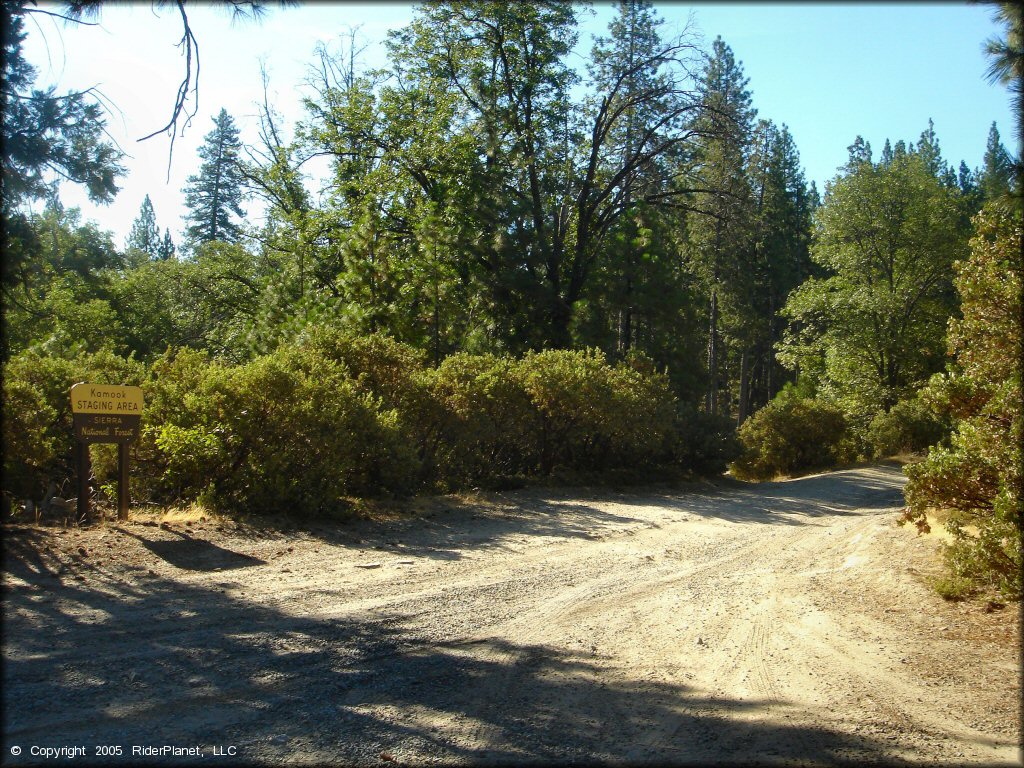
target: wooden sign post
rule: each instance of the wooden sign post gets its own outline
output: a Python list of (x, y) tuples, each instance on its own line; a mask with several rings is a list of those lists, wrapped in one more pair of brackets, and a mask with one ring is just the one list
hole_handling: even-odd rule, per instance
[(132, 386), (98, 385), (79, 383), (71, 387), (71, 401), (75, 436), (78, 441), (78, 470), (79, 480), (78, 515), (81, 520), (90, 517), (88, 478), (90, 472), (89, 443), (96, 442), (117, 443), (119, 460), (118, 483), (118, 515), (121, 520), (127, 519), (130, 500), (129, 493), (129, 461), (128, 444), (138, 437), (143, 406), (143, 394), (140, 387)]

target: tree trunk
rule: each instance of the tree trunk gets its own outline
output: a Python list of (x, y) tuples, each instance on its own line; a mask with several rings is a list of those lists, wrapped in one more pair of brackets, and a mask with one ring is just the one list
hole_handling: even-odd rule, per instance
[(440, 365), (440, 334), (439, 323), (440, 319), (439, 314), (439, 287), (436, 277), (434, 282), (433, 331), (433, 367), (436, 368)]
[[(632, 315), (631, 306), (627, 303), (623, 310), (621, 315), (619, 347), (622, 353), (626, 353), (630, 350), (632, 343)], [(627, 296), (631, 291), (631, 281), (627, 281)]]
[(571, 305), (560, 296), (556, 295), (553, 299), (550, 311), (550, 343), (554, 348), (567, 349), (571, 347), (571, 338), (570, 327), (572, 312)]
[(774, 378), (773, 374), (775, 365), (774, 352), (776, 341), (775, 304), (775, 299), (774, 292), (769, 293), (769, 333), (767, 353), (765, 359), (765, 371), (766, 391), (767, 401), (771, 401), (776, 393), (773, 389), (774, 383)]
[(711, 293), (708, 350), (708, 368), (709, 382), (706, 397), (705, 409), (708, 414), (716, 414), (718, 410), (718, 356), (717, 333), (718, 314), (717, 287), (713, 285)]
[(749, 400), (749, 353), (745, 348), (741, 354), (740, 369), (739, 392), (737, 427), (741, 426), (748, 416)]

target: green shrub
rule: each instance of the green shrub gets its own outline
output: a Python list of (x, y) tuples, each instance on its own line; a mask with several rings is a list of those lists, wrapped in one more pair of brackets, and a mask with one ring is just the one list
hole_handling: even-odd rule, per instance
[(911, 399), (900, 401), (887, 412), (883, 411), (878, 413), (871, 422), (866, 437), (874, 456), (890, 456), (902, 453), (920, 453), (949, 435), (950, 427), (949, 420), (940, 417), (919, 396)]
[(422, 401), (430, 386), (423, 378), (425, 359), (423, 353), (384, 334), (359, 335), (324, 326), (309, 326), (294, 346), (307, 347), (326, 359), (341, 364), (359, 391), (380, 398), (384, 407), (411, 413)]
[[(1021, 453), (1019, 444), (1001, 444), (992, 441), (988, 429), (993, 420), (978, 419), (962, 421), (951, 439), (950, 446), (933, 447), (926, 460), (904, 468), (909, 480), (905, 490), (911, 520), (924, 515), (930, 506), (959, 510), (953, 523), (948, 526), (955, 540), (946, 550), (946, 560), (951, 576), (971, 583), (975, 589), (992, 589), (1014, 599), (1019, 598), (1021, 591), (1022, 554), (1020, 530), (1020, 513)], [(1015, 424), (1006, 424), (1008, 436), (1020, 433), (1020, 416)], [(978, 535), (970, 535), (961, 523), (967, 523), (979, 529)], [(992, 410), (999, 410), (998, 400), (988, 403)]]
[(1022, 277), (1020, 213), (989, 206), (974, 218), (977, 234), (971, 241), (971, 257), (955, 264), (955, 284), (961, 299), (962, 317), (949, 323), (949, 350), (956, 358), (947, 375), (933, 378), (925, 395), (951, 415), (955, 428), (947, 444), (934, 447), (923, 462), (905, 467), (909, 479), (905, 491), (909, 521), (921, 521), (931, 507), (955, 511), (955, 518), (977, 529), (977, 536), (956, 525), (952, 528), (954, 541), (946, 553), (951, 578), (969, 582), (974, 590), (995, 590), (1012, 599), (1019, 599), (1022, 591), (1022, 449), (1024, 421), (1020, 358), (1022, 339)]
[(359, 391), (343, 366), (309, 347), (282, 347), (277, 351), (240, 366), (201, 365), (201, 357), (189, 352), (165, 366), (156, 365), (156, 385), (167, 408), (148, 433), (163, 469), (161, 480), (165, 489), (186, 498), (205, 497), (216, 507), (254, 512), (286, 511), (315, 514), (344, 507), (344, 497), (410, 491), (416, 475), (414, 455), (399, 429), (396, 411), (381, 408), (380, 399)]
[(575, 470), (598, 471), (613, 467), (626, 469), (647, 466), (665, 455), (665, 443), (671, 424), (671, 415), (674, 402), (666, 377), (655, 373), (646, 374), (624, 363), (614, 368), (608, 365), (603, 354), (597, 350), (576, 351), (551, 350), (526, 355), (515, 368), (534, 410), (536, 468), (543, 474), (549, 474), (557, 467)]
[(785, 388), (773, 401), (752, 416), (740, 427), (738, 436), (743, 448), (742, 454), (731, 466), (732, 473), (740, 479), (765, 480), (781, 475), (791, 475), (825, 469), (849, 458), (849, 437), (845, 418), (840, 410), (822, 401), (801, 397)]
[(953, 601), (957, 601), (965, 599), (975, 592), (976, 588), (970, 579), (955, 575), (951, 573), (947, 573), (940, 576), (930, 579), (929, 582), (934, 590), (946, 600)]
[(6, 376), (3, 383), (3, 421), (4, 491), (15, 499), (38, 499), (44, 492), (45, 479), (55, 465), (57, 437), (52, 427), (57, 423), (57, 412), (27, 382)]
[(434, 373), (432, 379), (432, 392), (441, 414), (435, 447), (437, 476), (444, 487), (452, 488), (475, 482), (492, 483), (531, 472), (537, 461), (536, 415), (519, 373), (516, 362), (512, 358), (459, 353), (446, 358)]
[(635, 353), (625, 361), (618, 364), (608, 372), (612, 395), (609, 413), (605, 421), (609, 434), (608, 450), (605, 459), (607, 466), (640, 469), (671, 461), (671, 449), (677, 404), (666, 375), (657, 372), (650, 360)]
[[(691, 471), (719, 471), (729, 454), (728, 424), (679, 410), (666, 377), (640, 355), (611, 366), (600, 352), (559, 350), (529, 354), (519, 360), (506, 356), (455, 354), (434, 370), (425, 366), (422, 353), (382, 335), (362, 337), (310, 325), (297, 342), (237, 366), (193, 349), (168, 350), (148, 366), (106, 352), (64, 360), (27, 352), (11, 361), (4, 384), (5, 493), (15, 497), (44, 494), (47, 483), (71, 480), (74, 472), (69, 389), (77, 381), (142, 385), (145, 399), (140, 439), (132, 445), (132, 499), (170, 503), (201, 500), (225, 511), (325, 511), (344, 506), (346, 497), (410, 492), (424, 488), (455, 489), (478, 483), (503, 486), (536, 474), (638, 472), (673, 466)], [(117, 466), (115, 445), (92, 446), (93, 465), (98, 481), (112, 480)]]
[(312, 325), (305, 329), (297, 344), (311, 349), (342, 366), (351, 379), (357, 392), (379, 399), (384, 409), (396, 411), (398, 427), (417, 454), (420, 464), (414, 483), (419, 484), (430, 478), (434, 472), (434, 455), (443, 414), (432, 390), (433, 371), (425, 366), (425, 356), (421, 351), (381, 333), (363, 336), (329, 327)]
[(216, 383), (227, 375), (225, 363), (210, 358), (208, 353), (184, 348), (167, 351), (153, 362), (144, 391), (145, 402), (141, 435), (134, 451), (136, 471), (132, 473), (141, 497), (163, 502), (195, 499), (216, 481), (218, 469), (224, 463), (222, 437), (226, 429), (221, 396), (217, 394)]

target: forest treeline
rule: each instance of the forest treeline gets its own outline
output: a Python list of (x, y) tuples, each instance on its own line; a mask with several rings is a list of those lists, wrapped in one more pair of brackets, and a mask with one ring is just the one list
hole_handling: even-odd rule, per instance
[[(147, 399), (142, 440), (133, 448), (140, 495), (160, 503), (196, 499), (231, 510), (306, 506), (323, 511), (353, 495), (500, 484), (561, 473), (721, 472), (730, 460), (736, 476), (759, 480), (892, 453), (932, 451), (909, 471), (908, 516), (920, 521), (933, 505), (960, 510), (950, 595), (988, 584), (1019, 592), (1020, 276), (1020, 169), (992, 124), (981, 168), (947, 162), (931, 120), (914, 140), (887, 141), (879, 153), (855, 136), (846, 164), (820, 193), (804, 176), (795, 142), (785, 125), (758, 118), (743, 66), (721, 37), (702, 50), (689, 30), (670, 37), (651, 3), (631, 0), (617, 4), (615, 17), (582, 66), (573, 66), (579, 7), (563, 3), (454, 2), (421, 6), (410, 26), (389, 35), (387, 68), (358, 68), (354, 34), (338, 48), (321, 47), (311, 67), (305, 119), (287, 126), (266, 98), (259, 107), (259, 139), (247, 146), (227, 111), (216, 116), (184, 193), (190, 216), (180, 245), (160, 229), (148, 196), (124, 248), (60, 203), (46, 171), (85, 185), (96, 201), (114, 197), (121, 159), (102, 134), (103, 118), (88, 94), (31, 93), (34, 73), (20, 55), (26, 6), (4, 5), (4, 498), (38, 500), (72, 474), (68, 387), (77, 380), (144, 385)], [(330, 171), (318, 190), (304, 172), (313, 158), (328, 158)], [(98, 483), (109, 483), (110, 452), (94, 446)], [(265, 219), (245, 221), (245, 199), (263, 203)]]

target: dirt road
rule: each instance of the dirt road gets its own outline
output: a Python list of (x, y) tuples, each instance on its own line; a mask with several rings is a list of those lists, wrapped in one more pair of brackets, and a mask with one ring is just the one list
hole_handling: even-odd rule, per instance
[[(108, 764), (118, 756), (96, 756), (96, 746), (120, 746), (126, 762), (432, 764), (572, 762), (813, 764), (862, 763), (1019, 764), (1020, 680), (1017, 606), (985, 613), (979, 604), (946, 604), (923, 584), (925, 575), (937, 568), (936, 541), (895, 525), (903, 480), (898, 466), (877, 466), (770, 484), (723, 483), (655, 493), (519, 491), (466, 500), (440, 499), (418, 502), (413, 517), (276, 533), (211, 521), (160, 527), (135, 523), (67, 531), (22, 527), (5, 535), (3, 760), (10, 764), (34, 763), (29, 748), (85, 746), (87, 759)], [(197, 747), (206, 757), (133, 754), (133, 747)]]

